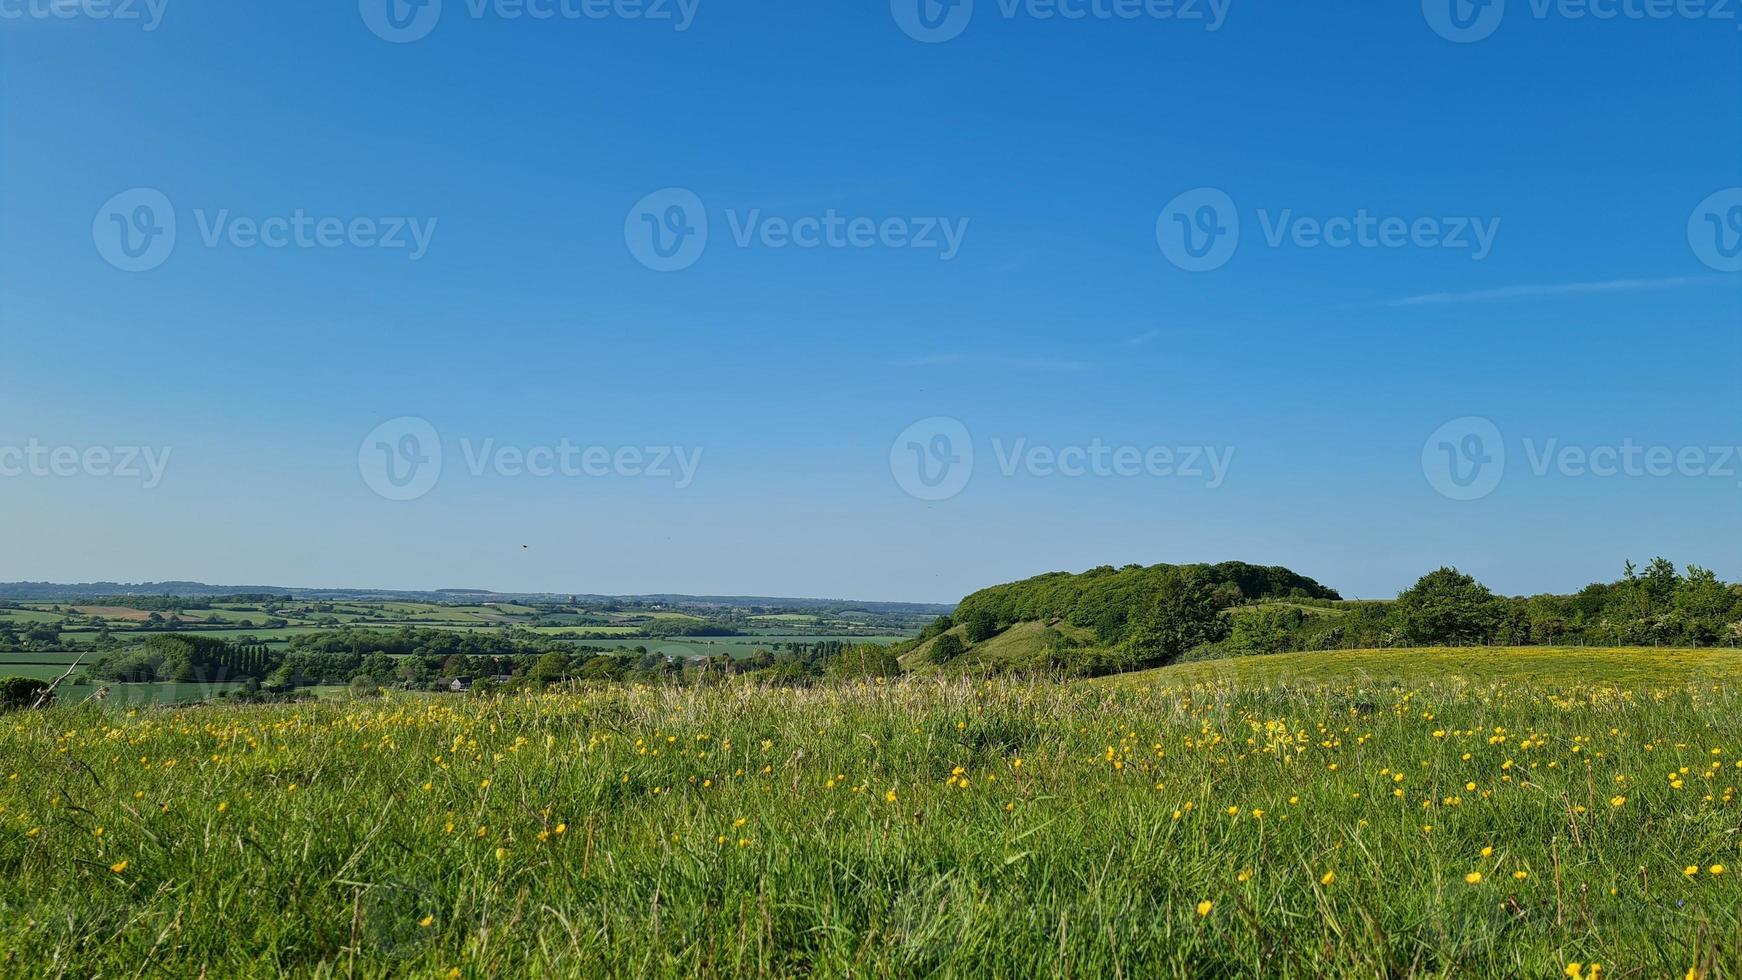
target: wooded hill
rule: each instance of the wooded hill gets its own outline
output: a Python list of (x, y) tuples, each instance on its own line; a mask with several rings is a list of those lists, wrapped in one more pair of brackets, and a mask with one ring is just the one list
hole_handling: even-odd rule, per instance
[(1182, 575), (1212, 587), (1221, 609), (1245, 602), (1282, 598), (1340, 600), (1338, 592), (1285, 567), (1253, 565), (1241, 562), (1225, 562), (1218, 564), (1100, 566), (1079, 574), (1056, 572), (980, 590), (964, 598), (952, 616), (957, 623), (968, 623), (989, 617), (999, 628), (1020, 622), (1060, 620), (1072, 626), (1093, 629), (1102, 643), (1116, 643), (1167, 582)]

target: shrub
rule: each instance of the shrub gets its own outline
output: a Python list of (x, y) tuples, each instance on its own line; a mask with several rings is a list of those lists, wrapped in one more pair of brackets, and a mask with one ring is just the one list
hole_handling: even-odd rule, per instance
[[(50, 688), (49, 682), (35, 678), (17, 677), (7, 677), (0, 680), (0, 712), (32, 708)], [(45, 706), (53, 701), (53, 695), (49, 694), (44, 701)]]

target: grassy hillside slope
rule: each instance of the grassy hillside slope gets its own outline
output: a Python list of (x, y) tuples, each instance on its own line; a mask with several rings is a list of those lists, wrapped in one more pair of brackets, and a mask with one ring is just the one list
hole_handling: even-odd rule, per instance
[[(1093, 631), (1061, 622), (1030, 621), (1017, 624), (977, 644), (967, 643), (965, 627), (955, 626), (947, 633), (962, 639), (968, 653), (951, 661), (950, 666), (956, 668), (978, 666), (1012, 669), (1020, 667), (1038, 667), (1058, 641), (1090, 647), (1096, 642)], [(939, 638), (934, 636), (900, 657), (903, 670), (920, 670), (937, 666), (932, 662), (933, 651)]]
[(1088, 682), (1140, 687), (1184, 687), (1213, 684), (1253, 686), (1361, 683), (1374, 686), (1422, 684), (1479, 684), (1510, 681), (1541, 684), (1604, 684), (1630, 687), (1716, 683), (1732, 684), (1742, 679), (1742, 652), (1734, 649), (1681, 649), (1546, 647), (1525, 647), (1393, 649), (1287, 653), (1178, 664)]

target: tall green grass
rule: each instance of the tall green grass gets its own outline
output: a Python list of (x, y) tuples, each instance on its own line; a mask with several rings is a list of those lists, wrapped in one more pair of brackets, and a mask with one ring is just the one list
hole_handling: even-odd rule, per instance
[(1161, 672), (1124, 685), (927, 680), (794, 691), (732, 685), (702, 689), (604, 689), (496, 699), (409, 696), (339, 704), (122, 711), (85, 707), (0, 717), (0, 973), (11, 975), (684, 976), (1561, 976), (1568, 963), (1602, 963), (1606, 976), (1732, 975), (1740, 966), (1742, 715), (1727, 662), (1697, 662), (1669, 682), (1613, 683), (1589, 663), (1554, 683), (1503, 675), (1436, 680), (1444, 665), (1423, 654), (1413, 679), (1360, 677), (1361, 655), (1338, 655), (1355, 675), (1327, 676), (1318, 660), (1256, 681)]

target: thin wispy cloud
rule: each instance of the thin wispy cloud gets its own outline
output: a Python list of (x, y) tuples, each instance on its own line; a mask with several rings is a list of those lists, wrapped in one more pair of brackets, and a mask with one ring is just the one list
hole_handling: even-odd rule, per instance
[(1161, 338), (1163, 334), (1161, 330), (1157, 329), (1150, 329), (1128, 339), (1124, 342), (1124, 346), (1131, 347), (1135, 347), (1142, 346), (1150, 342)]
[(1553, 284), (1530, 284), (1473, 291), (1428, 293), (1377, 303), (1388, 308), (1506, 301), (1516, 299), (1665, 290), (1737, 283), (1736, 278), (1719, 276), (1686, 276), (1662, 278), (1633, 278)]

